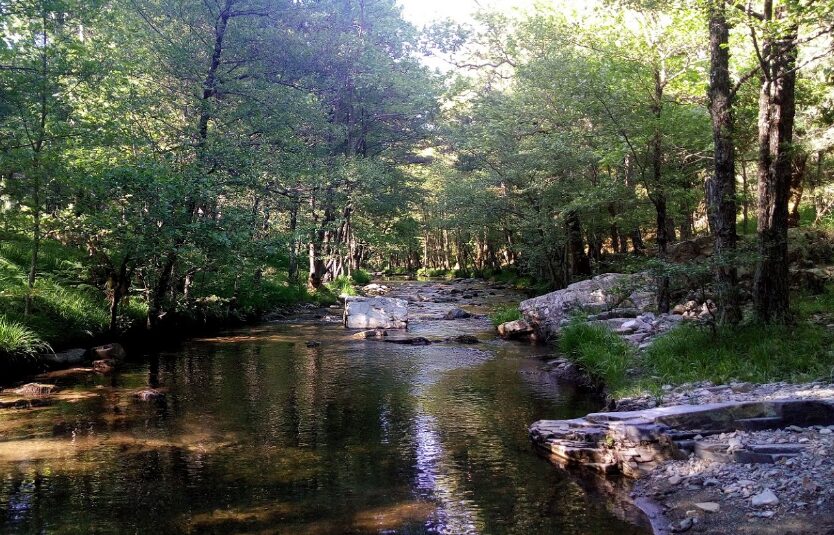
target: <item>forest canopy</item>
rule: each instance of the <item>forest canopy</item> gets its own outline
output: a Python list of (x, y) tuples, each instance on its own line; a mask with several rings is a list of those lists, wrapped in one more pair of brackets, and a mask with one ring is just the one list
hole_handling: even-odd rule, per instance
[(68, 303), (87, 299), (100, 304), (93, 328), (114, 330), (131, 317), (149, 328), (213, 301), (251, 313), (367, 278), (365, 270), (395, 274), (490, 276), (505, 272), (542, 292), (606, 271), (650, 269), (658, 281), (658, 309), (667, 311), (675, 297), (674, 244), (711, 236), (715, 253), (706, 268), (724, 320), (737, 323), (747, 300), (761, 321), (789, 320), (788, 227), (834, 228), (834, 111), (832, 35), (834, 3), (787, 0), (604, 1), (573, 11), (570, 2), (543, 3), (523, 14), (481, 10), (468, 22), (447, 20), (419, 29), (407, 22), (395, 0), (0, 0), (0, 212), (3, 291), (0, 310), (7, 319), (38, 330), (37, 315), (71, 316)]

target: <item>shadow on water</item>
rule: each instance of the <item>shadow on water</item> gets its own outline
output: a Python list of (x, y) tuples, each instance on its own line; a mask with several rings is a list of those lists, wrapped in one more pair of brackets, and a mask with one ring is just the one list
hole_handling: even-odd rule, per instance
[[(491, 339), (482, 321), (469, 324), (486, 342), (472, 347), (450, 344), (415, 347), (353, 340), (336, 325), (310, 323), (270, 325), (187, 343), (177, 352), (152, 355), (112, 376), (66, 375), (57, 379), (64, 392), (79, 394), (33, 409), (5, 409), (0, 412), (0, 533), (285, 533), (290, 534), (379, 533), (424, 534), (642, 533), (610, 512), (600, 497), (532, 452), (526, 426), (539, 418), (574, 417), (599, 408), (598, 401), (566, 385), (555, 384), (531, 355), (536, 350)], [(158, 387), (167, 393), (162, 401), (141, 403), (133, 394), (142, 387)], [(320, 340), (321, 347), (306, 348), (306, 340)]]

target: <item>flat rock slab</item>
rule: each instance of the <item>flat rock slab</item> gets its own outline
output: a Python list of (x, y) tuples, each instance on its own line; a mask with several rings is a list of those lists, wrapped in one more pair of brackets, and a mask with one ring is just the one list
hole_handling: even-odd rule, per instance
[(408, 325), (408, 302), (402, 299), (379, 297), (348, 297), (345, 302), (344, 319), (345, 328), (366, 330), (379, 329), (406, 329)]
[(730, 456), (724, 452), (729, 448), (699, 447), (697, 438), (744, 429), (747, 421), (753, 419), (771, 429), (791, 426), (828, 425), (834, 422), (834, 398), (828, 399), (791, 399), (754, 402), (731, 402), (701, 405), (683, 405), (628, 412), (592, 413), (583, 418), (571, 420), (544, 420), (534, 423), (530, 429), (531, 440), (556, 463), (563, 466), (583, 466), (605, 473), (620, 473), (632, 477), (641, 477), (665, 460), (686, 458), (692, 452), (719, 460), (753, 462), (771, 462), (778, 456), (789, 456), (795, 452), (781, 451), (765, 451), (758, 445), (737, 447)]

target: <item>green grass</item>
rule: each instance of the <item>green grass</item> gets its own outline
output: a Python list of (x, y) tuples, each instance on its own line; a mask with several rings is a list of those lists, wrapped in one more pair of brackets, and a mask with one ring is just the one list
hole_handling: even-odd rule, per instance
[(364, 286), (371, 283), (372, 277), (370, 273), (362, 269), (358, 269), (354, 270), (351, 276), (352, 279), (355, 284)]
[(715, 334), (710, 329), (689, 325), (682, 326), (655, 341), (642, 358), (641, 366), (645, 375), (653, 381), (665, 384), (677, 384), (707, 380), (719, 384), (737, 380), (761, 383), (780, 381), (801, 382), (821, 378), (831, 378), (834, 373), (834, 337), (821, 326), (805, 323), (792, 326), (777, 326), (749, 324), (731, 328), (719, 328)]
[(417, 278), (443, 278), (449, 280), (453, 279), (457, 276), (457, 272), (454, 270), (450, 270), (430, 268), (420, 268), (417, 272)]
[(495, 326), (501, 325), (501, 324), (517, 320), (521, 318), (521, 314), (517, 305), (513, 304), (509, 304), (507, 305), (502, 305), (498, 307), (490, 314), (490, 318)]
[(41, 352), (50, 351), (50, 346), (46, 343), (34, 332), (25, 326), (19, 323), (10, 321), (5, 318), (0, 316), (0, 354), (6, 355), (6, 358), (12, 358), (20, 356), (33, 356)]
[(611, 393), (620, 391), (628, 386), (627, 371), (635, 364), (635, 353), (633, 348), (621, 338), (605, 327), (577, 321), (562, 329), (559, 339), (559, 348), (562, 354), (583, 367), (592, 377), (602, 380)]
[(326, 286), (331, 292), (337, 296), (353, 296), (358, 295), (352, 279), (349, 277), (341, 276), (326, 284)]
[[(834, 287), (829, 287), (826, 293), (816, 296), (793, 296), (796, 324), (784, 326), (747, 322), (735, 327), (719, 327), (714, 331), (708, 327), (691, 324), (684, 324), (660, 337), (641, 355), (619, 337), (603, 327), (576, 322), (563, 329), (559, 339), (559, 348), (566, 357), (582, 365), (593, 376), (603, 381), (614, 396), (619, 397), (641, 393), (658, 393), (662, 386), (705, 381), (722, 384), (735, 380), (757, 383), (779, 382), (805, 382), (820, 379), (834, 380), (834, 331), (808, 320), (818, 314), (831, 315), (821, 323), (834, 323)], [(626, 373), (633, 368), (635, 373)]]

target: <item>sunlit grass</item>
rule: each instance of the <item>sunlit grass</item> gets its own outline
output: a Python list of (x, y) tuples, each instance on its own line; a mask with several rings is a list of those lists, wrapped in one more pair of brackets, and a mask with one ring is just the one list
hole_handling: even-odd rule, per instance
[(609, 391), (615, 392), (627, 386), (627, 370), (635, 364), (635, 351), (629, 344), (606, 327), (577, 321), (562, 329), (559, 339), (559, 348), (562, 354), (583, 367), (592, 377), (602, 380)]
[(49, 345), (45, 342), (34, 332), (22, 324), (8, 320), (4, 317), (0, 316), (0, 355), (4, 354), (8, 357), (23, 356), (33, 356), (38, 353), (50, 350)]
[(501, 324), (517, 320), (522, 317), (517, 304), (508, 304), (506, 305), (502, 305), (498, 307), (489, 315), (492, 322), (495, 326), (501, 325)]
[(684, 324), (656, 339), (646, 351), (638, 355), (635, 349), (605, 327), (575, 322), (561, 331), (559, 342), (560, 351), (567, 357), (583, 366), (591, 375), (603, 381), (615, 397), (660, 392), (662, 386), (707, 381), (722, 385), (735, 380), (757, 383), (786, 382), (803, 382), (820, 379), (834, 380), (834, 331), (809, 319), (818, 314), (834, 314), (834, 289), (830, 288), (824, 294), (816, 296), (794, 296), (795, 323), (791, 325), (766, 325), (748, 321), (741, 325), (712, 328), (702, 325)]

